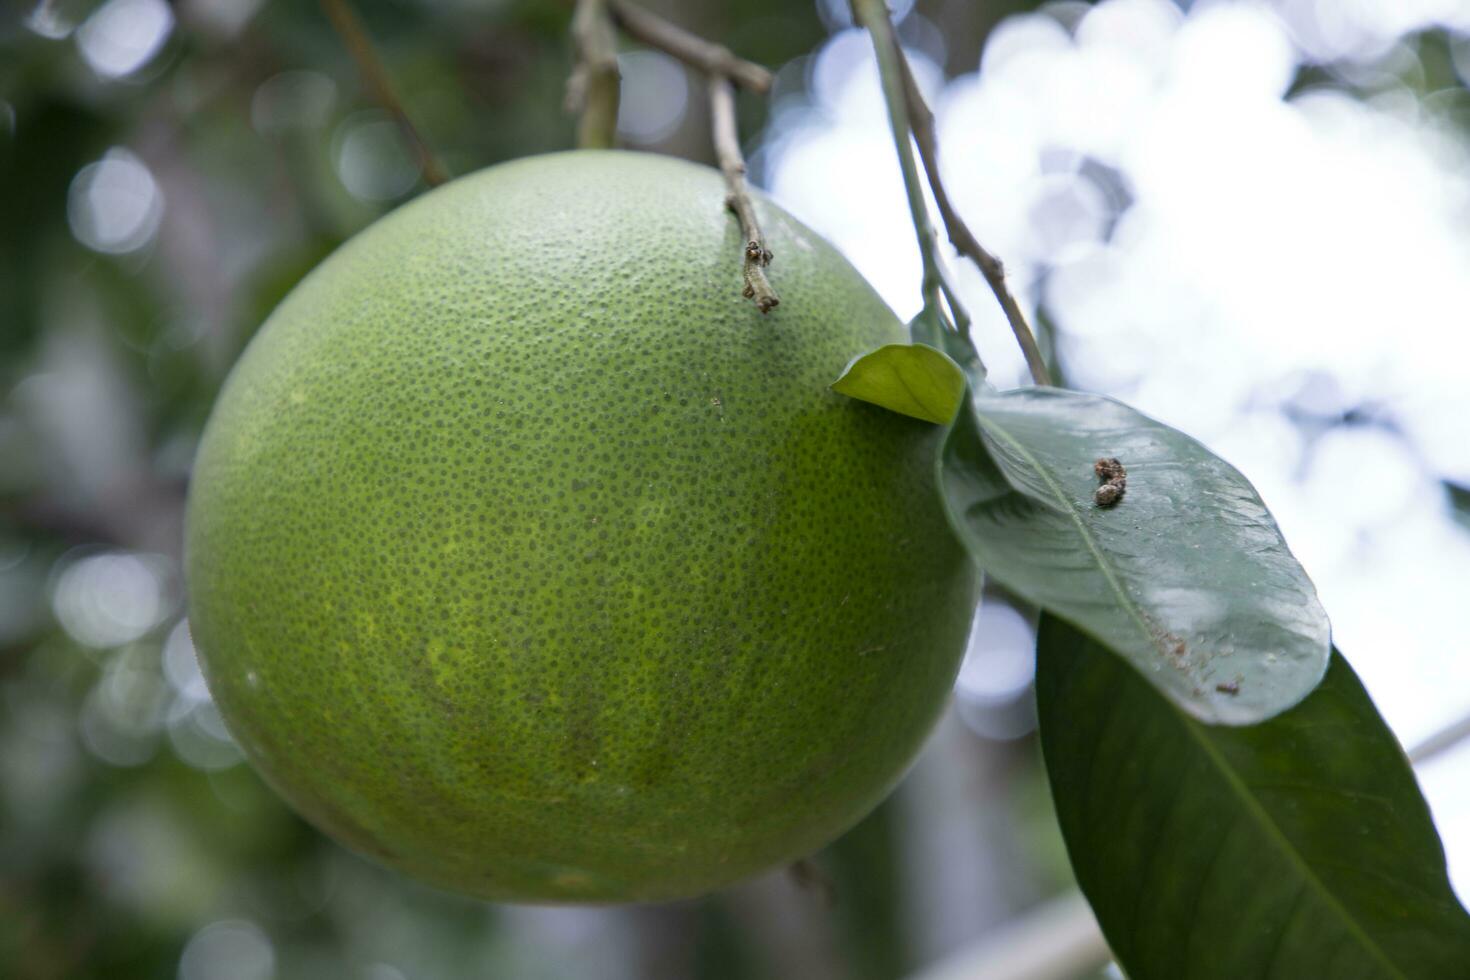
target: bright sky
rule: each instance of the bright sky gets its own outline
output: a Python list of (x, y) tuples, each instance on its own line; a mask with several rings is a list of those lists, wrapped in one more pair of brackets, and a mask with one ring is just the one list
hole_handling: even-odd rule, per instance
[[(1403, 32), (1438, 22), (1462, 31), (1454, 52), (1462, 73), (1470, 66), (1470, 1), (1451, 0), (1300, 0), (1277, 3), (1196, 3), (1187, 14), (1166, 0), (1112, 0), (1096, 6), (1053, 4), (1056, 14), (1013, 17), (992, 33), (978, 65), (951, 61), (947, 85), (940, 74), (943, 38), (913, 16), (902, 27), (939, 120), (943, 169), (952, 198), (985, 244), (1007, 261), (1024, 303), (1043, 306), (1061, 332), (1060, 348), (1070, 384), (1115, 395), (1196, 436), (1241, 468), (1260, 490), (1322, 594), (1339, 644), (1406, 745), (1470, 711), (1470, 665), (1464, 601), (1470, 578), (1470, 533), (1454, 521), (1441, 480), (1470, 481), (1470, 142), (1446, 117), (1466, 109), (1464, 91), (1419, 96), (1404, 83), (1425, 75)], [(842, 248), (903, 317), (918, 311), (919, 262), (866, 37), (848, 29), (779, 76), (775, 117), (758, 157), (765, 183), (779, 201)], [(1470, 895), (1470, 749), (1462, 748), (1420, 771), (1462, 894)], [(1022, 383), (1022, 363), (999, 312), (975, 271), (954, 260), (995, 383)], [(1300, 64), (1321, 61), (1374, 92), (1365, 102), (1326, 82), (1285, 97)], [(1014, 650), (979, 651), (1017, 684)], [(1366, 424), (1330, 427), (1329, 420), (1357, 408)], [(960, 681), (983, 684), (990, 668), (970, 663)]]

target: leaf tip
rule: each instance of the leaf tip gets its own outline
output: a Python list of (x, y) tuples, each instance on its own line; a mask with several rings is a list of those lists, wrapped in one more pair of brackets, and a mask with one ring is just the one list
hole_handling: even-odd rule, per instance
[(829, 385), (830, 389), (839, 394), (880, 406), (894, 412), (935, 424), (946, 425), (952, 421), (964, 399), (966, 380), (962, 370), (946, 353), (922, 344), (890, 344), (859, 356), (848, 364), (841, 376)]

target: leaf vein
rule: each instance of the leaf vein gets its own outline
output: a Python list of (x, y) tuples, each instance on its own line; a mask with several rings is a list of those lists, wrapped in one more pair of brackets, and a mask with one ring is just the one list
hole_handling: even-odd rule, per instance
[(1099, 570), (1118, 599), (1120, 605), (1134, 621), (1151, 646), (1167, 661), (1166, 650), (1150, 628), (1129, 592), (1122, 584), (1087, 527), (1071, 506), (1071, 502), (1051, 473), (1026, 447), (997, 424), (986, 418), (977, 408), (976, 415), (983, 429), (994, 426), (995, 432), (1008, 441), (1016, 453), (1032, 465), (1057, 499), (1097, 564)]

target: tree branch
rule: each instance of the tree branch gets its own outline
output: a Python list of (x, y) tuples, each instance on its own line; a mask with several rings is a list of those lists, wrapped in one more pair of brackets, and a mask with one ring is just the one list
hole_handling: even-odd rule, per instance
[(969, 335), (970, 320), (948, 276), (938, 251), (938, 237), (931, 221), (910, 142), (911, 128), (903, 86), (904, 60), (893, 31), (885, 0), (850, 0), (855, 21), (869, 32), (876, 56), (896, 152), (903, 175), (909, 206), (923, 265), (922, 289), (926, 311), (930, 311), (949, 327), (941, 295), (947, 300), (953, 329), (962, 339), (983, 372), (983, 367)]
[(744, 179), (746, 166), (740, 149), (735, 117), (733, 85), (725, 74), (710, 75), (709, 88), (714, 146), (720, 169), (724, 175), (728, 190), (726, 204), (737, 216), (742, 231), (743, 243), (744, 296), (753, 299), (760, 312), (766, 314), (780, 303), (763, 270), (774, 256), (766, 246)]
[(1081, 893), (1074, 891), (1051, 898), (981, 936), (978, 940), (910, 976), (907, 980), (1073, 980), (1104, 967), (1113, 959), (1090, 907)]
[(902, 72), (905, 98), (911, 130), (931, 189), (950, 241), (960, 253), (976, 263), (999, 303), (1022, 351), (1034, 382), (1039, 385), (1052, 385), (1051, 377), (1033, 334), (1014, 296), (1008, 288), (1003, 263), (982, 246), (952, 205), (940, 176), (934, 116), (924, 101), (907, 59), (900, 47), (896, 55)]
[(582, 148), (609, 148), (615, 145), (620, 92), (620, 75), (616, 53), (616, 37), (613, 23), (604, 0), (577, 0), (570, 28), (575, 54), (575, 64), (566, 86), (565, 111), (579, 115), (578, 146)]
[(619, 26), (631, 37), (648, 46), (662, 51), (710, 76), (724, 75), (742, 87), (759, 94), (769, 92), (773, 75), (764, 67), (737, 57), (726, 48), (699, 37), (626, 0), (606, 0), (609, 10)]
[[(614, 21), (636, 40), (662, 51), (707, 75), (714, 151), (727, 186), (726, 206), (736, 215), (742, 232), (744, 296), (753, 300), (761, 313), (767, 313), (781, 302), (764, 273), (774, 254), (767, 248), (745, 181), (746, 164), (741, 153), (736, 122), (733, 84), (738, 84), (757, 93), (768, 92), (773, 75), (763, 67), (736, 57), (726, 48), (699, 37), (625, 0), (579, 0), (578, 14), (593, 3), (603, 5)], [(574, 16), (573, 31), (577, 31), (577, 20)]]
[(415, 154), (420, 172), (428, 185), (437, 186), (449, 180), (447, 172), (416, 129), (394, 89), (389, 75), (378, 56), (358, 16), (347, 0), (321, 0), (325, 12), (350, 54), (377, 102), (392, 115)]
[(1416, 766), (1432, 759), (1455, 747), (1470, 738), (1470, 713), (1451, 722), (1408, 749), (1406, 753), (1412, 764)]

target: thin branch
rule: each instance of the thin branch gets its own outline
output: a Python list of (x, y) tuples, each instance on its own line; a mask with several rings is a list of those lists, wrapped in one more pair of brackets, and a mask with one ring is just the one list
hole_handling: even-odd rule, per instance
[(1022, 351), (1034, 382), (1039, 385), (1052, 385), (1051, 377), (1033, 334), (1014, 296), (1008, 288), (1003, 263), (982, 246), (952, 205), (940, 175), (934, 116), (924, 101), (907, 59), (900, 48), (898, 52), (910, 125), (935, 201), (951, 242), (959, 252), (975, 262), (998, 301)]
[(772, 83), (772, 74), (766, 68), (738, 57), (724, 47), (701, 38), (625, 0), (606, 0), (609, 9), (618, 24), (629, 36), (646, 45), (664, 52), (710, 76), (725, 75), (742, 87), (759, 94), (768, 92)]
[[(923, 268), (922, 290), (926, 310), (931, 310), (943, 320), (947, 319), (941, 296), (947, 301), (954, 328), (973, 353), (975, 347), (969, 336), (970, 320), (949, 278), (938, 249), (938, 236), (930, 218), (909, 136), (911, 129), (903, 87), (903, 67), (905, 63), (898, 45), (884, 0), (851, 0), (855, 21), (868, 31), (873, 43), (896, 152), (900, 163)], [(979, 365), (978, 351), (974, 359)]]
[(1082, 894), (1075, 891), (1050, 899), (985, 934), (975, 942), (911, 975), (908, 980), (1071, 980), (1103, 968), (1113, 959), (1090, 907)]
[(324, 9), (335, 30), (341, 38), (377, 102), (392, 115), (415, 154), (423, 179), (431, 186), (440, 185), (449, 179), (447, 172), (416, 129), (394, 89), (391, 80), (359, 18), (347, 0), (321, 0)]
[(575, 53), (575, 65), (566, 85), (565, 106), (567, 112), (579, 115), (578, 146), (584, 148), (609, 148), (615, 145), (620, 92), (620, 75), (617, 58), (615, 30), (605, 0), (578, 0), (570, 27)]
[(714, 149), (728, 188), (726, 204), (737, 216), (742, 231), (743, 243), (744, 296), (753, 299), (760, 312), (764, 314), (779, 305), (779, 299), (768, 281), (764, 269), (770, 264), (773, 254), (766, 246), (744, 179), (746, 165), (740, 150), (735, 117), (734, 90), (729, 78), (722, 74), (712, 74), (709, 79), (709, 88)]
[[(745, 183), (746, 164), (740, 149), (734, 102), (734, 83), (761, 94), (769, 90), (773, 77), (767, 69), (739, 58), (724, 47), (705, 40), (625, 0), (591, 0), (609, 11), (612, 17), (632, 38), (666, 53), (705, 74), (708, 79), (713, 144), (718, 163), (727, 184), (726, 206), (736, 215), (742, 232), (744, 296), (753, 300), (761, 313), (768, 313), (780, 302), (764, 271), (774, 256), (767, 246)], [(579, 0), (578, 15), (590, 4), (588, 0)], [(574, 34), (578, 24), (574, 17)]]
[(1422, 764), (1450, 750), (1470, 738), (1470, 713), (1446, 725), (1407, 750), (1408, 757), (1415, 766)]

